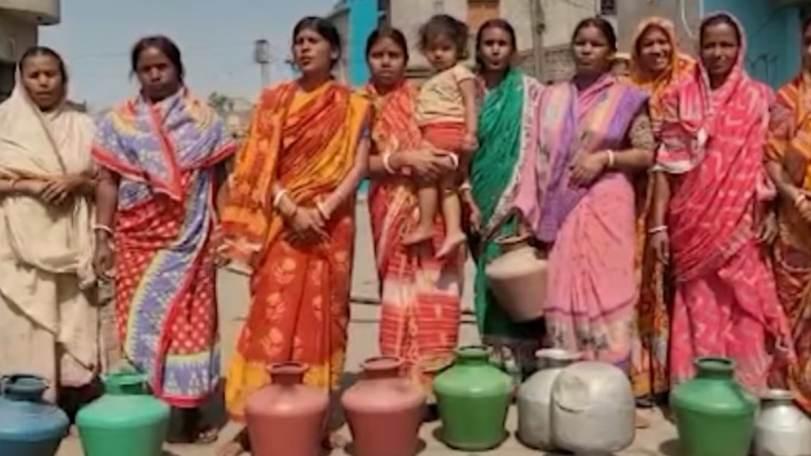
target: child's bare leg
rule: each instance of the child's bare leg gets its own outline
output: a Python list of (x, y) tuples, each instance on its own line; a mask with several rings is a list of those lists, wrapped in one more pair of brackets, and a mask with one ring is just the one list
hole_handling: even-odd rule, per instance
[(439, 202), (439, 190), (436, 183), (432, 182), (420, 186), (417, 193), (419, 209), (419, 218), (418, 223), (413, 231), (403, 238), (403, 245), (412, 245), (428, 241), (432, 239), (434, 232), (434, 221), (437, 213)]
[(437, 257), (443, 258), (455, 252), (466, 240), (466, 236), (462, 229), (461, 223), (462, 211), (461, 202), (458, 194), (457, 185), (457, 176), (453, 174), (449, 174), (441, 180), (442, 200), (442, 212), (445, 225), (445, 237), (441, 246), (437, 252)]

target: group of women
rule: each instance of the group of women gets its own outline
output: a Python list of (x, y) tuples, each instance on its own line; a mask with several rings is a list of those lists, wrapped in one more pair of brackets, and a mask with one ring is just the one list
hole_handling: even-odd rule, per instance
[[(464, 254), (437, 256), (445, 225), (437, 216), (433, 238), (415, 245), (403, 241), (419, 221), (418, 186), (454, 172), (459, 160), (423, 141), (415, 110), (417, 90), (405, 77), (409, 47), (402, 32), (384, 26), (369, 37), (366, 52), (371, 78), (367, 86), (354, 92), (331, 77), (341, 51), (340, 35), (328, 21), (309, 16), (293, 30), (292, 54), (300, 76), (262, 91), (247, 138), (238, 152), (216, 113), (186, 88), (180, 51), (167, 37), (145, 37), (132, 50), (132, 69), (142, 89), (95, 124), (67, 101), (67, 72), (60, 56), (48, 48), (33, 48), (21, 58), (15, 92), (0, 108), (0, 325), (1, 370), (33, 372), (52, 380), (51, 398), (91, 383), (99, 370), (96, 278), (114, 280), (117, 329), (124, 353), (133, 366), (147, 374), (152, 390), (180, 413), (184, 440), (209, 441), (217, 436), (196, 411), (218, 389), (219, 371), (215, 268), (226, 261), (240, 261), (251, 267), (251, 307), (226, 375), (225, 398), (231, 417), (242, 419), (247, 396), (270, 382), (267, 366), (291, 360), (309, 365), (304, 382), (331, 392), (338, 388), (346, 354), (354, 228), (354, 191), (366, 175), (372, 182), (368, 197), (381, 295), (380, 353), (402, 358), (409, 376), (429, 389), (432, 376), (451, 362), (458, 337)], [(478, 146), (469, 166), (470, 185), (459, 189), (466, 208), (470, 252), (476, 261), (475, 311), (483, 341), (530, 372), (535, 350), (544, 344), (580, 352), (584, 357), (614, 364), (629, 373), (639, 399), (650, 401), (693, 374), (694, 357), (725, 356), (735, 359), (739, 381), (753, 392), (775, 383), (793, 389), (804, 408), (811, 413), (811, 319), (811, 123), (811, 21), (803, 25), (803, 70), (776, 95), (745, 72), (745, 31), (733, 16), (719, 12), (702, 20), (697, 61), (680, 52), (671, 22), (657, 18), (642, 22), (633, 45), (629, 77), (611, 74), (617, 40), (611, 24), (597, 17), (581, 21), (571, 37), (576, 76), (546, 87), (513, 66), (518, 47), (512, 26), (500, 18), (484, 23), (477, 32)], [(544, 320), (518, 324), (509, 319), (489, 290), (483, 268), (501, 253), (500, 237), (529, 234), (550, 265)], [(243, 434), (222, 449), (222, 454), (239, 454), (249, 444)]]

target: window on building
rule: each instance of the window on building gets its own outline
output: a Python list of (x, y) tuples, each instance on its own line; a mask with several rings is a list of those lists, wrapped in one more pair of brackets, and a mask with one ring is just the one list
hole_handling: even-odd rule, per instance
[(10, 96), (14, 86), (14, 73), (15, 69), (14, 64), (4, 62), (0, 62), (0, 102), (1, 102)]
[(488, 20), (500, 17), (500, 0), (468, 0), (468, 24), (471, 30), (478, 30), (481, 25)]
[(616, 0), (601, 0), (600, 5), (600, 11), (601, 15), (616, 15), (617, 11)]

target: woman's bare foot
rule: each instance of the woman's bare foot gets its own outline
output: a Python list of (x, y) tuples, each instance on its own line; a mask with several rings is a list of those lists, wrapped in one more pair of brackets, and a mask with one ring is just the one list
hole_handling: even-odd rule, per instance
[(637, 409), (635, 416), (635, 427), (638, 429), (646, 429), (650, 428), (652, 424), (651, 420), (648, 416), (648, 412)]
[(433, 226), (417, 226), (413, 231), (404, 237), (402, 241), (404, 245), (409, 246), (418, 244), (426, 242), (431, 240), (433, 236)]
[(216, 455), (219, 456), (238, 456), (242, 455), (246, 453), (246, 451), (240, 443), (236, 441), (231, 441), (218, 448)]
[(239, 456), (248, 453), (250, 450), (250, 443), (247, 429), (242, 429), (234, 438), (217, 449), (216, 456)]
[(437, 252), (436, 257), (441, 259), (445, 258), (456, 251), (460, 247), (464, 244), (466, 240), (466, 236), (463, 232), (459, 231), (458, 233), (449, 233), (445, 238), (441, 246)]
[(339, 450), (344, 448), (350, 443), (350, 439), (338, 431), (330, 431), (328, 435), (325, 436), (322, 442), (322, 447), (326, 450), (332, 451), (333, 450)]

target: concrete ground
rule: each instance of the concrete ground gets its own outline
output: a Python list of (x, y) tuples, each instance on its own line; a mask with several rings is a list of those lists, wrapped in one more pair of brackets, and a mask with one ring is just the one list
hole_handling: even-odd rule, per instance
[[(378, 307), (373, 303), (377, 300), (377, 281), (373, 263), (371, 240), (367, 213), (363, 202), (359, 202), (358, 215), (359, 222), (354, 273), (352, 316), (350, 327), (350, 341), (346, 368), (350, 375), (357, 372), (361, 361), (366, 358), (377, 354)], [(240, 326), (246, 315), (249, 301), (246, 276), (230, 270), (223, 270), (218, 278), (222, 344), (225, 363), (233, 351)], [(618, 455), (629, 456), (678, 455), (675, 428), (657, 411), (651, 415), (653, 425), (648, 429), (640, 430), (632, 447)], [(442, 444), (435, 436), (438, 424), (422, 426), (421, 437), (425, 446), (420, 456), (434, 456), (471, 453), (453, 451)], [(525, 448), (512, 435), (496, 450), (475, 454), (512, 456), (543, 454), (537, 451)], [(165, 456), (207, 456), (215, 454), (216, 444), (209, 446), (167, 446)], [(478, 343), (478, 336), (475, 324), (471, 317), (466, 317), (461, 329), (461, 345)], [(57, 456), (79, 456), (83, 455), (74, 429), (73, 435), (64, 441)], [(220, 441), (225, 442), (238, 432), (238, 427), (230, 423), (220, 434)], [(506, 428), (512, 433), (517, 429), (515, 408), (512, 407)], [(471, 290), (469, 279), (465, 291), (464, 307), (471, 309)], [(469, 264), (467, 277), (472, 277), (472, 270)], [(348, 454), (335, 450), (334, 455)], [(345, 426), (342, 432), (349, 434)]]

